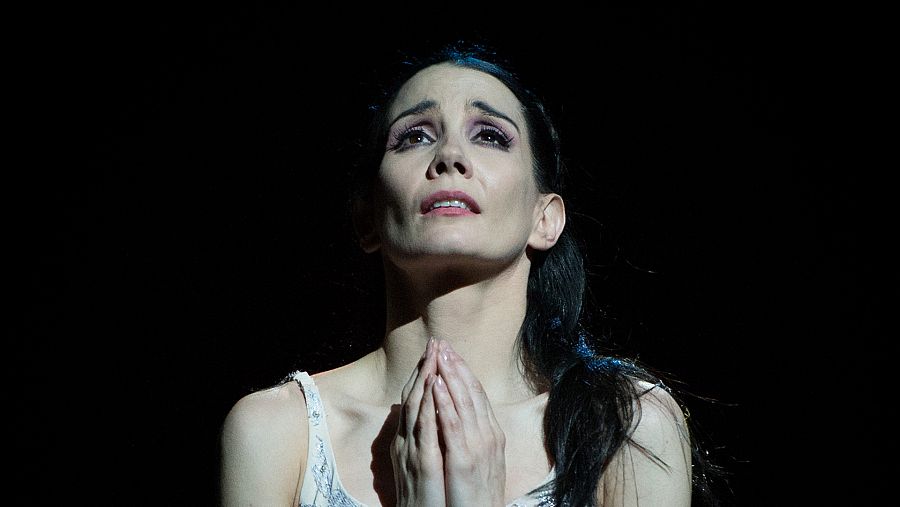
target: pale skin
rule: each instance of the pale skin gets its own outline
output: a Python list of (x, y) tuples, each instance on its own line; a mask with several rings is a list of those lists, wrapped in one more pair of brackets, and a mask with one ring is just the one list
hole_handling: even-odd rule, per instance
[[(548, 393), (535, 393), (525, 381), (514, 346), (525, 313), (530, 251), (552, 249), (565, 227), (565, 208), (561, 195), (540, 193), (532, 173), (532, 158), (525, 120), (518, 100), (498, 79), (479, 71), (441, 64), (423, 69), (405, 84), (387, 111), (392, 121), (372, 203), (355, 218), (362, 249), (382, 256), (386, 282), (387, 324), (382, 346), (351, 364), (313, 376), (325, 402), (341, 480), (350, 494), (367, 505), (504, 506), (538, 485), (551, 469), (544, 447), (540, 427)], [(291, 383), (249, 395), (238, 402), (224, 421), (222, 440), (222, 505), (297, 505), (308, 449), (305, 398), (297, 386)], [(670, 466), (666, 469), (636, 451), (623, 448), (595, 489), (601, 505), (660, 505), (690, 505), (690, 461), (681, 412), (668, 395), (658, 389), (641, 399), (642, 419), (636, 423), (634, 438)], [(421, 201), (437, 190), (461, 190), (478, 202), (478, 214), (436, 216), (421, 213)]]

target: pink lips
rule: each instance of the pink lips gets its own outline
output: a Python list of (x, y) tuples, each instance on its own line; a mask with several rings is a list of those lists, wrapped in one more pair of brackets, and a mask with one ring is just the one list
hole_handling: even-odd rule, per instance
[[(421, 204), (421, 213), (433, 215), (468, 215), (480, 213), (480, 210), (475, 200), (463, 191), (445, 191), (436, 192), (428, 196)], [(436, 202), (447, 201), (453, 200), (457, 200), (465, 203), (468, 209), (451, 207), (443, 207), (432, 209), (432, 205)]]

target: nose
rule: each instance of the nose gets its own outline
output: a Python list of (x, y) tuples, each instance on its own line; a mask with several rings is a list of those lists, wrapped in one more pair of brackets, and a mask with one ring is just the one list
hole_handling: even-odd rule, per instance
[(449, 171), (456, 171), (467, 179), (472, 177), (473, 172), (471, 163), (459, 142), (449, 137), (445, 137), (438, 149), (433, 160), (429, 165), (427, 173), (429, 179), (434, 179)]

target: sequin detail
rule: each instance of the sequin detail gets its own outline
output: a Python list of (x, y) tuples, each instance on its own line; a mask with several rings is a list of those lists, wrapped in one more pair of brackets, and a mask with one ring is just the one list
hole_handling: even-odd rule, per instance
[(537, 502), (534, 507), (555, 507), (556, 503), (553, 496), (553, 491), (550, 489), (546, 489), (536, 494), (535, 498)]
[(306, 389), (301, 376), (301, 372), (297, 372), (291, 377), (299, 384), (305, 395), (308, 411), (309, 422), (313, 426), (319, 426), (323, 415), (324, 411), (320, 397), (316, 389)]
[(351, 499), (341, 487), (335, 487), (335, 468), (333, 464), (328, 462), (328, 454), (326, 450), (326, 444), (322, 438), (316, 435), (317, 440), (316, 451), (316, 460), (313, 466), (312, 471), (317, 490), (326, 498), (328, 507), (364, 507), (358, 503)]
[[(547, 481), (524, 496), (516, 500), (512, 503), (505, 507), (557, 507), (553, 495), (553, 490), (552, 479), (548, 479)], [(554, 474), (551, 470), (551, 476)]]

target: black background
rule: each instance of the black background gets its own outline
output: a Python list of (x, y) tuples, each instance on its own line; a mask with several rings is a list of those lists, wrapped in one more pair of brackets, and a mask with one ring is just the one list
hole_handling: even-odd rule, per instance
[(879, 305), (872, 280), (885, 275), (872, 235), (878, 185), (851, 142), (864, 126), (854, 115), (870, 97), (862, 82), (868, 51), (857, 42), (864, 30), (846, 12), (723, 8), (697, 4), (678, 10), (604, 10), (557, 16), (530, 12), (531, 21), (512, 21), (509, 5), (470, 5), (427, 14), (414, 5), (392, 6), (359, 22), (316, 14), (301, 7), (240, 8), (191, 6), (90, 7), (34, 17), (14, 54), (23, 93), (12, 98), (26, 112), (12, 143), (27, 149), (7, 181), (14, 282), (22, 284), (12, 305), (10, 377), (14, 476), (23, 498), (119, 505), (206, 505), (215, 502), (218, 430), (228, 409), (242, 395), (278, 381), (295, 368), (318, 372), (356, 359), (382, 334), (377, 264), (357, 250), (346, 219), (345, 180), (372, 78), (402, 50), (477, 35), (519, 65), (524, 77), (541, 91), (560, 127), (564, 152), (576, 179), (566, 203), (587, 241), (592, 303), (610, 312), (621, 347), (683, 381), (688, 391), (720, 401), (684, 398), (713, 455), (730, 473), (729, 504), (772, 505), (874, 499), (881, 480), (868, 463), (888, 445), (878, 372), (886, 339), (875, 330)]

